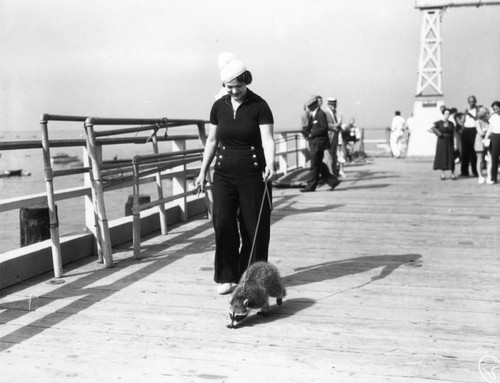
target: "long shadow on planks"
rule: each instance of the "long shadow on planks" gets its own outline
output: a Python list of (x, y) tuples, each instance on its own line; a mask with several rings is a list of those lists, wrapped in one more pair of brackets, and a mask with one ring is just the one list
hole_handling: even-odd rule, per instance
[(362, 180), (365, 181), (369, 180), (373, 181), (374, 180), (378, 180), (394, 178), (400, 178), (400, 176), (396, 175), (392, 172), (381, 171), (365, 170), (361, 170), (353, 172), (352, 176), (354, 180), (358, 181)]
[(295, 286), (330, 280), (353, 274), (363, 273), (372, 269), (383, 267), (379, 275), (372, 277), (368, 283), (385, 278), (398, 268), (404, 265), (414, 267), (421, 267), (421, 254), (404, 254), (400, 255), (383, 255), (365, 256), (342, 260), (328, 262), (294, 269), (295, 273), (282, 278), (286, 286)]
[[(170, 242), (166, 237), (164, 245), (150, 247), (158, 250), (154, 253), (138, 260), (131, 258), (115, 261), (113, 268), (104, 268), (93, 271), (72, 282), (63, 284), (58, 288), (48, 293), (34, 299), (30, 297), (6, 303), (0, 305), (0, 324), (6, 324), (34, 311), (42, 308), (59, 299), (74, 298), (70, 303), (53, 311), (47, 310), (48, 312), (30, 323), (0, 337), (0, 353), (7, 350), (16, 344), (25, 341), (75, 315), (110, 297), (119, 291), (133, 284), (137, 281), (164, 268), (186, 256), (205, 251), (212, 248), (213, 244), (204, 237), (199, 238), (212, 226), (211, 222), (205, 222), (194, 229), (184, 232), (176, 237), (174, 242), (188, 244), (180, 250), (171, 250), (166, 244)], [(102, 279), (106, 278), (120, 271), (123, 275), (112, 283), (105, 282), (101, 285), (94, 286)], [(129, 266), (138, 263), (145, 265), (140, 270), (125, 272)], [(13, 292), (23, 287), (22, 285), (5, 290)], [(114, 250), (126, 248), (130, 245), (120, 246)], [(75, 262), (75, 266), (81, 264), (87, 261)], [(68, 269), (65, 274), (72, 273)]]

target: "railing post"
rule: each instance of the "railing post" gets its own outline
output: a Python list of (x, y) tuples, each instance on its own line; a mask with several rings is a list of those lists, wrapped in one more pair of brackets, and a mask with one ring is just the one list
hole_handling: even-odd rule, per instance
[[(84, 185), (90, 187), (91, 191), (90, 195), (85, 196), (84, 202), (85, 210), (85, 221), (86, 229), (93, 234), (96, 244), (98, 259), (97, 263), (103, 263), (103, 252), (101, 240), (102, 236), (100, 232), (98, 220), (96, 212), (97, 210), (97, 197), (95, 191), (93, 180), (92, 165), (89, 158), (89, 153), (87, 147), (83, 147), (83, 153), (82, 157), (84, 166), (89, 168), (89, 172), (84, 174)], [(97, 156), (102, 160), (102, 147), (97, 147)]]
[(50, 146), (48, 136), (47, 120), (42, 119), (41, 123), (42, 135), (42, 143), (44, 167), (47, 196), (47, 200), (49, 209), (50, 231), (52, 246), (52, 258), (55, 278), (61, 278), (63, 273), (62, 268), (62, 263), (59, 233), (59, 227), (54, 197), (53, 174), (50, 159)]
[(364, 154), (365, 152), (364, 142), (365, 130), (366, 129), (362, 128), (360, 129), (361, 133), (359, 149), (359, 152)]
[(287, 162), (288, 152), (287, 154), (288, 149), (287, 134), (285, 133), (279, 133), (278, 136), (278, 141), (277, 148), (278, 158), (279, 164), (278, 162), (279, 172), (282, 174), (287, 174), (288, 170), (288, 160)]
[(96, 212), (98, 219), (99, 227), (98, 231), (100, 234), (103, 257), (104, 263), (106, 267), (112, 267), (113, 265), (112, 249), (108, 223), (105, 209), (104, 196), (104, 192), (102, 176), (98, 155), (99, 151), (95, 137), (92, 123), (88, 121), (92, 119), (87, 119), (85, 126), (88, 152), (90, 156), (92, 177), (92, 188), (96, 198)]
[[(158, 206), (161, 232), (162, 235), (166, 235), (168, 233), (167, 224), (167, 218), (164, 204), (161, 204)], [(161, 171), (158, 171), (155, 176), (156, 178), (156, 185), (157, 189), (158, 199), (163, 199), (163, 189), (161, 175)], [(152, 136), (153, 151), (156, 155), (159, 153), (157, 136), (155, 131), (152, 131)]]
[(299, 164), (299, 160), (298, 139), (298, 135), (296, 134), (294, 134), (294, 139), (295, 157), (295, 167), (297, 168), (299, 167), (298, 162)]
[[(179, 166), (172, 169), (172, 171), (182, 171), (182, 176), (175, 176), (172, 178), (173, 190), (173, 195), (184, 193), (187, 191), (187, 187), (186, 172), (187, 168), (186, 164), (184, 164)], [(177, 201), (180, 211), (180, 220), (184, 222), (187, 221), (187, 198), (188, 197), (184, 196)], [(185, 140), (173, 140), (172, 143), (172, 150), (173, 152), (186, 150), (186, 144)]]
[(307, 146), (307, 141), (303, 136), (299, 135), (298, 144), (298, 160), (297, 167), (300, 168), (304, 168), (306, 165), (307, 160), (306, 153), (308, 149)]
[(133, 204), (132, 208), (133, 218), (133, 257), (138, 260), (140, 256), (141, 232), (140, 205), (139, 207), (140, 202), (139, 198), (140, 194), (139, 186), (140, 184), (139, 169), (139, 162), (134, 156), (133, 163)]

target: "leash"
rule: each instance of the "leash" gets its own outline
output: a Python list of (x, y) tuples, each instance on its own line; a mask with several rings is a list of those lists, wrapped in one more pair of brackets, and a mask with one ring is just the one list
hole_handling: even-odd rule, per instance
[(249, 268), (252, 262), (258, 231), (263, 210), (265, 199), (266, 201), (266, 196), (269, 203), (270, 210), (272, 210), (272, 201), (269, 192), (268, 186), (268, 182), (264, 181), (264, 190), (261, 203), (258, 217), (254, 235), (252, 245), (251, 252), (249, 257), (249, 261), (247, 266), (247, 270)]

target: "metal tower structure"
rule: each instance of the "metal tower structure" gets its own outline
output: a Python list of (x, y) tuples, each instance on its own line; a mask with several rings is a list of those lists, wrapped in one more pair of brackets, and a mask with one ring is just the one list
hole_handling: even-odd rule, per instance
[(435, 97), (443, 97), (442, 84), (441, 44), (441, 28), (442, 9), (425, 9), (423, 12), (423, 18), (421, 34), (421, 41), (418, 70), (418, 75), (416, 97), (428, 96)]
[(444, 103), (444, 95), (442, 87), (442, 74), (443, 70), (441, 60), (441, 22), (443, 13), (447, 8), (456, 7), (491, 5), (500, 5), (500, 0), (415, 0), (415, 8), (421, 10), (423, 14), (421, 33), (421, 41), (418, 68), (418, 74), (416, 96), (413, 113), (415, 128), (411, 135), (407, 154), (411, 156), (434, 155), (436, 137), (427, 130), (433, 125), (431, 124), (441, 118), (440, 108)]

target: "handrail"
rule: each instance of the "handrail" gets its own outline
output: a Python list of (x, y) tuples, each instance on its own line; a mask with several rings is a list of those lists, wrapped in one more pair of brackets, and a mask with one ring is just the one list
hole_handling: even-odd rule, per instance
[[(17, 209), (21, 207), (28, 207), (43, 203), (46, 203), (46, 193), (37, 193), (18, 197), (4, 199), (0, 199), (0, 213)], [(23, 141), (0, 141), (0, 151), (15, 150), (40, 149), (41, 145), (41, 140), (25, 140)], [(131, 137), (121, 138), (110, 139), (100, 138), (96, 142), (101, 146), (123, 144), (144, 144), (144, 137)], [(85, 139), (58, 139), (49, 141), (51, 147), (70, 147), (85, 146)], [(89, 186), (64, 189), (55, 192), (56, 200), (64, 200), (66, 195), (72, 196), (76, 190), (82, 190), (81, 194), (75, 194), (75, 197), (80, 197), (85, 195), (89, 195)], [(157, 137), (158, 141), (191, 140), (198, 139), (198, 135), (181, 135), (173, 137)], [(287, 135), (287, 142), (293, 141), (294, 137), (290, 134), (301, 133), (301, 130), (285, 130), (276, 132), (276, 135)], [(62, 118), (69, 116), (43, 115), (47, 121), (67, 121)], [(284, 151), (277, 151), (275, 155), (293, 154), (297, 150), (292, 148)], [(75, 168), (67, 170), (76, 170), (79, 174), (89, 169), (85, 167), (83, 168)], [(108, 161), (104, 161), (102, 168), (104, 170), (112, 168), (116, 168), (116, 166), (107, 167)], [(365, 142), (381, 142), (386, 140), (376, 139), (365, 139)], [(130, 160), (118, 160), (117, 162), (127, 161), (126, 167), (130, 167)], [(283, 142), (277, 137), (276, 144)], [(58, 170), (53, 173), (64, 172), (63, 170)], [(169, 179), (168, 174), (161, 176)], [(124, 183), (124, 187), (132, 185)], [(306, 150), (301, 147), (301, 151)]]
[[(185, 141), (200, 139), (203, 143), (202, 125), (206, 122), (202, 120), (172, 120), (168, 122), (168, 128), (189, 122), (197, 125), (199, 134), (160, 135), (146, 136), (147, 133), (136, 137), (95, 137), (95, 147), (99, 148), (119, 144), (146, 144), (151, 137), (156, 143), (168, 141), (173, 143), (175, 152), (138, 155), (136, 160), (140, 159), (141, 176), (139, 180), (139, 184), (154, 182), (160, 182), (164, 179), (174, 179), (174, 195), (158, 198), (162, 202), (172, 201), (180, 198), (184, 199), (179, 204), (182, 214), (186, 197), (192, 193), (186, 187), (185, 177), (194, 177), (199, 171), (199, 166), (186, 168), (187, 163), (201, 160), (202, 149), (185, 150)], [(280, 162), (280, 172), (285, 173), (294, 167), (299, 167), (305, 163), (305, 156), (306, 146), (300, 130), (276, 131), (276, 138), (277, 148), (276, 155)], [(132, 158), (126, 160), (106, 161), (100, 162), (101, 173), (100, 177), (103, 184), (103, 191), (113, 190), (134, 186)], [(38, 204), (45, 204), (49, 202), (47, 193), (35, 194), (0, 200), (0, 213)], [(85, 197), (91, 199), (93, 195), (88, 179), (85, 185), (67, 189), (53, 190), (52, 199), (55, 208), (55, 201)], [(48, 167), (44, 170), (47, 180), (57, 177), (79, 174), (91, 174), (92, 164), (85, 164), (79, 168), (51, 170), (49, 153), (48, 149), (43, 156), (48, 156)], [(43, 140), (17, 141), (0, 142), (0, 151), (38, 149), (43, 148)], [(59, 147), (88, 147), (88, 140), (81, 138), (59, 139), (48, 139), (48, 132), (46, 140), (47, 149)], [(82, 123), (83, 116), (67, 116), (44, 114), (41, 119), (42, 131), (45, 124), (50, 121), (71, 122)], [(112, 123), (130, 121), (122, 119), (103, 120), (108, 126)], [(75, 134), (80, 134), (83, 130), (83, 123), (75, 130)], [(102, 178), (116, 175), (121, 173), (125, 177), (103, 179)], [(158, 125), (149, 125), (147, 130), (154, 131)], [(87, 227), (97, 229), (91, 225), (87, 214)], [(102, 121), (96, 118), (91, 121)], [(141, 206), (139, 210), (143, 210), (145, 206)], [(135, 124), (138, 119), (132, 119)], [(139, 119), (141, 124), (145, 119)], [(85, 118), (87, 122), (91, 119)]]
[(165, 117), (161, 118), (117, 118), (95, 117), (88, 117), (85, 121), (85, 125), (120, 125), (143, 124), (167, 124), (169, 120)]
[[(151, 163), (151, 167), (140, 174), (138, 165), (132, 161), (134, 176), (133, 190), (134, 196), (134, 207), (136, 203), (139, 182), (138, 177), (155, 174), (158, 196), (159, 201), (163, 199), (163, 192), (161, 172), (169, 168), (172, 165), (161, 161), (169, 156), (158, 156), (158, 138), (157, 133), (159, 129), (187, 125), (197, 125), (199, 141), (204, 144), (206, 137), (204, 120), (184, 119), (170, 120), (166, 117), (158, 118), (114, 118), (88, 117), (84, 124), (86, 139), (86, 146), (90, 163), (89, 175), (94, 199), (94, 214), (96, 218), (96, 237), (101, 244), (102, 254), (106, 267), (112, 267), (113, 262), (109, 228), (104, 200), (105, 183), (101, 157), (97, 141), (97, 137), (116, 135), (151, 130), (151, 134), (146, 141), (152, 143), (154, 153), (153, 157), (143, 156), (147, 162)], [(166, 212), (164, 204), (158, 206), (160, 215), (161, 229), (162, 234), (166, 234)], [(116, 129), (96, 130), (96, 126), (125, 125), (136, 125), (138, 124), (150, 126), (129, 127)], [(185, 168), (185, 161), (200, 160), (200, 155), (195, 158), (183, 158)], [(134, 230), (134, 241), (137, 235)], [(105, 169), (113, 169), (107, 165)], [(125, 177), (128, 182), (129, 177)], [(120, 164), (118, 167), (123, 168)]]
[(51, 114), (46, 113), (41, 115), (40, 121), (43, 122), (55, 121), (74, 122), (83, 122), (85, 121), (87, 117), (85, 116), (63, 115), (61, 115)]
[(175, 126), (188, 125), (194, 125), (200, 122), (206, 123), (206, 120), (194, 119), (169, 119), (165, 117), (161, 118), (111, 118), (93, 117), (89, 117), (84, 121), (88, 125), (121, 125), (142, 124), (165, 125), (178, 124)]
[[(42, 146), (42, 140), (26, 140), (22, 141), (0, 141), (0, 151), (33, 149), (40, 149)], [(144, 144), (146, 137), (129, 137), (107, 138), (98, 138), (96, 141), (98, 145), (103, 146), (127, 144)], [(51, 148), (60, 147), (58, 148), (67, 147), (82, 147), (86, 145), (85, 138), (79, 139), (56, 139), (48, 140)], [(158, 142), (163, 142), (181, 140), (190, 140), (199, 139), (198, 135), (193, 134), (189, 135), (162, 136), (158, 137)]]

